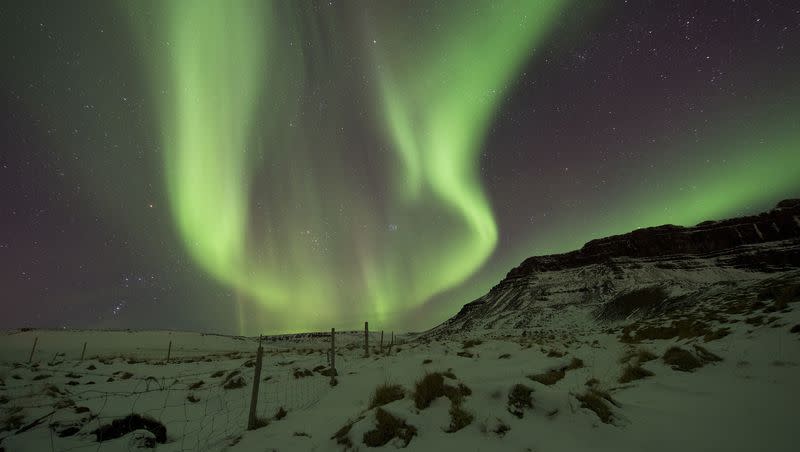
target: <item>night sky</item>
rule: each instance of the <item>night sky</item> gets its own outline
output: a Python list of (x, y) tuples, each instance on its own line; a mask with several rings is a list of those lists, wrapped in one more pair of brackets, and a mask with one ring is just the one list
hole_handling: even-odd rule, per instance
[(0, 92), (4, 107), (0, 113), (0, 327), (184, 329), (241, 334), (356, 328), (368, 319), (373, 329), (422, 330), (434, 326), (486, 291), (526, 256), (573, 250), (594, 238), (664, 223), (684, 225), (767, 210), (781, 199), (800, 196), (800, 4), (796, 1), (396, 1), (215, 1), (57, 2), (49, 1), (4, 1), (0, 7)]

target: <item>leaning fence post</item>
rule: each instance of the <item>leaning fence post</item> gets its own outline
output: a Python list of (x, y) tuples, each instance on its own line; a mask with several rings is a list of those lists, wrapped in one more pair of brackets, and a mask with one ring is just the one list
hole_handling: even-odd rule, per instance
[(380, 353), (382, 356), (383, 352), (383, 340), (384, 332), (382, 329), (380, 339)]
[(80, 360), (83, 361), (84, 359), (86, 349), (87, 345), (87, 342), (84, 342), (82, 351)]
[(330, 377), (331, 375), (330, 385), (332, 386), (336, 384), (336, 380), (335, 375), (336, 375), (335, 356), (335, 328), (331, 328), (331, 347), (330, 354), (331, 358)]
[(259, 345), (257, 351), (256, 361), (254, 371), (253, 389), (252, 392), (248, 423), (248, 430), (256, 429), (257, 419), (256, 414), (261, 372), (262, 366), (262, 357), (263, 353), (262, 340), (261, 334), (259, 337)]
[(29, 358), (28, 363), (31, 363), (33, 357), (38, 341), (38, 336), (35, 338)]
[(170, 339), (168, 347), (168, 351), (166, 359), (165, 364), (168, 364), (170, 359), (171, 352), (171, 348), (172, 342)]
[(365, 341), (364, 343), (365, 357), (369, 358), (369, 338), (368, 334), (369, 334), (368, 326), (368, 322), (366, 320), (365, 323)]

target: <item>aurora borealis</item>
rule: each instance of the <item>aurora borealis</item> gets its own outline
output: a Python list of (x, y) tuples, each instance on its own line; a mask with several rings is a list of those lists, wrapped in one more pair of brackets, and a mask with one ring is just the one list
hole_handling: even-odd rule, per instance
[(566, 0), (362, 2), (205, 1), (87, 2), (71, 5), (25, 2), (3, 5), (0, 23), (8, 36), (3, 51), (2, 90), (9, 106), (3, 117), (2, 193), (1, 282), (14, 302), (2, 304), (3, 327), (32, 324), (53, 326), (186, 328), (249, 334), (356, 327), (366, 320), (378, 328), (425, 329), (455, 313), (462, 305), (485, 292), (525, 256), (571, 250), (594, 238), (664, 223), (687, 224), (767, 209), (780, 199), (800, 196), (800, 89), (793, 75), (800, 66), (800, 10), (790, 2), (675, 2), (615, 2), (591, 8)]

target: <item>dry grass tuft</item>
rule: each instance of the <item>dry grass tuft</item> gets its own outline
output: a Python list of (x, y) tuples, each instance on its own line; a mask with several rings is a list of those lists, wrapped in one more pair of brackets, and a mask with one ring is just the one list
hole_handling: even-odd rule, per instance
[(565, 370), (573, 370), (578, 369), (584, 367), (584, 363), (581, 359), (573, 357), (569, 365), (567, 366), (566, 366)]
[(452, 369), (448, 369), (447, 371), (441, 372), (441, 373), (443, 376), (453, 380), (457, 379), (457, 376), (453, 373)]
[(432, 363), (432, 360), (430, 359), (424, 359), (422, 363), (423, 365)]
[(377, 387), (369, 403), (369, 409), (385, 405), (394, 401), (403, 399), (405, 394), (404, 388), (397, 384), (384, 384)]
[(274, 417), (275, 420), (279, 420), (284, 419), (287, 415), (288, 414), (286, 410), (285, 410), (283, 406), (281, 406), (276, 412), (275, 416)]
[(643, 368), (637, 364), (635, 365), (627, 365), (624, 369), (622, 374), (619, 379), (619, 383), (628, 383), (632, 381), (642, 379), (656, 374), (648, 370)]
[(414, 397), (415, 405), (417, 409), (424, 409), (430, 406), (431, 402), (437, 398), (444, 395), (444, 379), (441, 373), (428, 373), (420, 380), (415, 383)]
[(357, 420), (350, 421), (338, 430), (331, 438), (336, 440), (337, 444), (343, 445), (347, 450), (353, 447), (352, 441), (349, 437), (349, 433), (355, 423), (365, 418), (361, 416), (356, 419)]
[(19, 429), (23, 426), (25, 417), (21, 407), (13, 407), (6, 412), (0, 419), (0, 432), (9, 431), (15, 431)]
[(512, 356), (510, 354), (506, 353), (499, 355), (498, 359), (508, 359)]
[(200, 381), (194, 383), (189, 386), (189, 389), (192, 390), (197, 389), (204, 385), (204, 381), (200, 380)]
[(552, 369), (547, 372), (541, 374), (529, 375), (528, 378), (535, 381), (548, 386), (553, 385), (565, 377), (565, 368), (560, 369)]
[(675, 370), (690, 372), (697, 368), (699, 368), (703, 366), (702, 362), (689, 351), (676, 347), (672, 347), (664, 353), (662, 358), (665, 363), (669, 365)]
[(462, 408), (460, 404), (452, 403), (449, 412), (451, 420), (450, 426), (445, 431), (448, 433), (452, 433), (458, 431), (472, 423), (474, 416)]
[(462, 349), (466, 349), (482, 344), (482, 340), (467, 340), (462, 343)]
[(503, 436), (512, 428), (500, 420), (498, 419), (499, 423), (497, 425), (492, 431), (499, 436)]
[(701, 346), (697, 345), (693, 345), (696, 355), (704, 362), (718, 362), (723, 360), (721, 357), (711, 352), (705, 348)]
[(395, 417), (381, 408), (378, 408), (375, 414), (377, 423), (376, 429), (364, 433), (362, 440), (364, 444), (370, 447), (379, 447), (384, 445), (394, 438), (400, 438), (403, 442), (403, 447), (406, 447), (417, 433), (416, 427), (406, 424), (405, 420)]
[(443, 372), (428, 373), (423, 378), (416, 382), (413, 396), (417, 409), (424, 409), (429, 407), (432, 401), (439, 397), (446, 396), (453, 404), (460, 404), (463, 398), (471, 394), (471, 389), (461, 383), (454, 387), (444, 383), (444, 375), (454, 379), (456, 378), (450, 371), (442, 373)]
[(459, 382), (458, 386), (454, 387), (446, 384), (443, 387), (443, 392), (446, 397), (454, 404), (460, 404), (466, 396), (470, 396), (472, 392), (470, 388)]
[(200, 401), (200, 399), (193, 394), (191, 393), (187, 395), (187, 400), (191, 403), (196, 403)]
[(790, 333), (800, 333), (800, 324), (797, 324), (790, 329)]
[(507, 408), (509, 412), (518, 418), (523, 418), (525, 408), (533, 408), (533, 401), (531, 395), (534, 389), (522, 384), (515, 384), (509, 393), (508, 397)]
[(613, 420), (613, 414), (607, 402), (610, 401), (610, 396), (606, 393), (595, 389), (591, 389), (585, 393), (575, 396), (577, 400), (581, 402), (581, 407), (586, 408), (594, 412), (600, 419), (604, 423), (610, 424)]
[(223, 389), (236, 389), (241, 388), (246, 386), (247, 384), (240, 371), (235, 370), (227, 375), (223, 383)]
[(256, 417), (253, 427), (253, 430), (259, 429), (265, 427), (269, 425), (269, 420), (261, 417)]

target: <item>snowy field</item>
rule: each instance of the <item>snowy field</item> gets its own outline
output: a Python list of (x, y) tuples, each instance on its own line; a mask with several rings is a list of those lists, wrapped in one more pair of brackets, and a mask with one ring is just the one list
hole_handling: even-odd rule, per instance
[[(151, 444), (158, 450), (247, 451), (325, 451), (405, 448), (409, 450), (512, 451), (795, 451), (796, 411), (800, 398), (800, 313), (796, 304), (731, 300), (693, 308), (646, 321), (509, 334), (497, 330), (483, 337), (452, 337), (398, 336), (390, 354), (384, 337), (384, 354), (379, 354), (379, 334), (370, 334), (370, 357), (364, 357), (363, 333), (337, 333), (336, 386), (332, 386), (328, 364), (329, 337), (266, 338), (256, 413), (261, 427), (247, 431), (258, 339), (173, 332), (81, 331), (9, 331), (0, 335), (0, 447), (7, 451), (125, 451)], [(28, 364), (31, 348), (37, 337), (37, 350)], [(83, 360), (79, 360), (84, 342), (88, 346)], [(170, 361), (165, 362), (171, 340)]]

